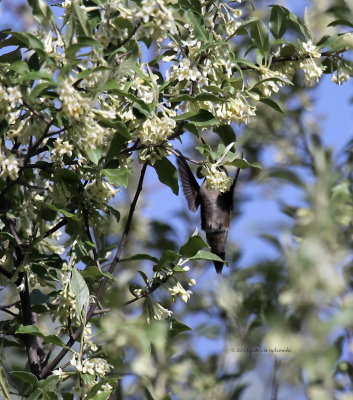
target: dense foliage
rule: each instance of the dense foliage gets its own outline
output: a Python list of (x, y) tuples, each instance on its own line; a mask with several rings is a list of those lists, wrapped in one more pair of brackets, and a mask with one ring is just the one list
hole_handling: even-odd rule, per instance
[[(342, 1), (312, 2), (302, 19), (281, 5), (263, 6), (263, 2), (207, 0), (70, 0), (60, 1), (28, 0), (33, 20), (29, 30), (0, 32), (0, 217), (1, 348), (0, 395), (6, 399), (216, 399), (264, 398), (353, 399), (352, 328), (353, 324), (352, 257), (352, 141), (338, 164), (320, 140), (320, 124), (306, 113), (311, 104), (309, 93), (327, 73), (338, 86), (349, 80), (353, 72), (350, 52), (353, 48), (353, 8)], [(241, 248), (230, 242), (226, 253), (230, 265), (225, 277), (212, 276), (211, 282), (198, 284), (201, 274), (217, 256), (212, 253), (188, 214), (178, 216), (191, 236), (182, 244), (171, 221), (151, 220), (143, 211), (145, 170), (154, 168), (160, 182), (170, 188), (169, 197), (179, 194), (178, 176), (174, 158), (180, 153), (197, 168), (198, 177), (206, 179), (207, 189), (227, 192), (231, 184), (230, 176), (240, 167), (242, 185), (249, 183), (275, 196), (284, 188), (296, 188), (298, 202), (286, 196), (277, 202), (290, 222), (284, 227), (263, 233), (262, 238), (275, 246), (276, 258), (263, 259), (254, 265), (241, 265)], [(265, 169), (260, 163), (269, 149), (276, 155)], [(235, 215), (246, 198), (238, 194)], [(211, 346), (200, 350), (203, 342)]]

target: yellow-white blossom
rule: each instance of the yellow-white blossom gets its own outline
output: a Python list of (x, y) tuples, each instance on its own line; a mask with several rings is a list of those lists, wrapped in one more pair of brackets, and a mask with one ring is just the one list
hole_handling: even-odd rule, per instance
[(177, 284), (173, 287), (168, 289), (173, 297), (173, 301), (176, 295), (179, 295), (180, 299), (185, 303), (188, 301), (192, 293), (193, 292), (189, 290), (185, 290), (183, 286), (179, 283), (181, 282), (177, 282)]
[(111, 199), (117, 194), (118, 190), (116, 189), (111, 185), (107, 182), (103, 180), (97, 180), (95, 179), (86, 186), (86, 192), (89, 198), (99, 203), (106, 203)]
[(340, 68), (337, 68), (336, 74), (332, 73), (331, 78), (333, 83), (340, 85), (341, 85), (349, 80), (350, 78), (349, 74), (348, 74), (344, 71), (342, 67), (338, 67)]
[(153, 144), (159, 144), (165, 141), (169, 135), (171, 135), (173, 131), (176, 126), (176, 121), (166, 115), (162, 116), (161, 118), (154, 114), (152, 118), (147, 118), (143, 123), (137, 133), (137, 134), (141, 141), (141, 143), (148, 145)]
[(0, 176), (3, 180), (4, 179), (8, 178), (12, 180), (16, 180), (18, 178), (18, 174), (20, 167), (19, 162), (14, 154), (6, 155), (2, 153), (0, 153)]
[[(285, 83), (286, 80), (288, 80), (288, 77), (281, 72), (275, 70), (275, 71), (268, 69), (270, 68), (261, 67), (259, 70), (261, 74), (260, 79), (261, 81), (265, 80), (267, 81), (262, 82), (260, 86), (264, 96), (268, 97), (273, 93), (271, 92), (278, 93), (279, 91), (279, 87), (283, 87)], [(269, 80), (271, 79), (276, 79), (274, 80)]]
[(63, 139), (59, 137), (54, 143), (54, 149), (52, 153), (52, 158), (54, 162), (60, 164), (62, 161), (63, 156), (66, 155), (69, 157), (73, 156), (72, 155), (73, 147), (68, 141), (64, 141)]
[(213, 164), (205, 163), (202, 168), (202, 173), (205, 177), (206, 181), (206, 188), (209, 190), (217, 190), (224, 193), (229, 191), (232, 181), (231, 177), (229, 177), (224, 169), (220, 169), (217, 165)]
[(58, 84), (58, 90), (59, 98), (62, 102), (62, 110), (67, 116), (77, 120), (89, 109), (90, 100), (83, 98), (77, 90), (72, 86), (68, 80), (64, 80)]
[(230, 124), (232, 121), (240, 125), (244, 123), (248, 123), (250, 117), (256, 115), (256, 107), (251, 105), (245, 97), (245, 96), (239, 93), (233, 97), (229, 98), (226, 102), (218, 104), (210, 102), (206, 102), (204, 103), (207, 107), (217, 118), (223, 124)]
[(177, 65), (173, 65), (170, 78), (172, 80), (176, 80), (181, 81), (185, 80), (190, 81), (188, 80), (195, 81), (202, 76), (200, 72), (196, 67), (192, 65), (191, 61), (187, 58), (183, 58), (181, 62)]
[(75, 367), (79, 371), (86, 374), (92, 375), (96, 375), (99, 377), (104, 377), (108, 373), (109, 373), (112, 366), (103, 358), (90, 358), (84, 359), (81, 363), (77, 354), (75, 354), (70, 361), (70, 364)]
[(317, 46), (312, 43), (312, 40), (307, 41), (309, 42), (303, 42), (302, 44), (304, 51), (304, 52), (302, 53), (307, 54), (315, 58), (320, 58), (321, 56), (321, 55), (317, 47)]
[(9, 102), (12, 108), (14, 108), (18, 106), (19, 104), (23, 104), (22, 98), (22, 94), (20, 89), (18, 86), (14, 86), (12, 87), (8, 87), (7, 90), (7, 95), (8, 93), (7, 99)]
[(318, 83), (326, 67), (322, 67), (319, 63), (320, 62), (316, 62), (311, 58), (308, 59), (300, 63), (299, 67), (303, 70), (304, 74), (304, 81), (305, 85), (309, 86), (313, 86)]

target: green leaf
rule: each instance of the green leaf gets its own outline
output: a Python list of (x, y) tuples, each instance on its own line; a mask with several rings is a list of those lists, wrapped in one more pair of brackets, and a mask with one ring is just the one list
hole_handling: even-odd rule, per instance
[(41, 337), (45, 343), (49, 343), (57, 345), (61, 347), (66, 347), (62, 340), (57, 336), (55, 335), (45, 335), (39, 331), (39, 330), (36, 326), (32, 325), (24, 325), (26, 326), (21, 325), (17, 330), (16, 333), (19, 334), (28, 334), (36, 336)]
[(0, 395), (6, 400), (10, 400), (10, 396), (9, 387), (7, 376), (5, 371), (2, 365), (0, 365)]
[(128, 168), (122, 167), (124, 168), (105, 169), (101, 170), (100, 174), (101, 176), (105, 176), (111, 184), (120, 184), (127, 188), (128, 184), (128, 179), (130, 172), (129, 168)]
[(122, 259), (119, 261), (122, 262), (134, 261), (143, 260), (149, 260), (156, 263), (158, 262), (158, 259), (148, 254), (137, 254), (130, 257)]
[(187, 16), (190, 22), (193, 26), (194, 28), (194, 32), (193, 32), (197, 38), (204, 42), (208, 42), (210, 37), (209, 33), (205, 26), (204, 27), (203, 22), (201, 16), (195, 13), (188, 9)]
[(91, 161), (96, 165), (98, 165), (101, 158), (103, 154), (103, 151), (101, 147), (100, 146), (95, 149), (87, 149), (86, 152), (87, 155), (90, 161)]
[(213, 253), (201, 250), (199, 250), (195, 256), (191, 257), (190, 256), (190, 260), (204, 260), (219, 261), (223, 261), (220, 257)]
[(30, 295), (30, 298), (32, 306), (36, 305), (41, 304), (47, 303), (49, 299), (48, 295), (44, 294), (41, 290), (37, 289), (32, 290), (32, 291)]
[(181, 256), (188, 258), (189, 258), (197, 254), (199, 250), (204, 249), (202, 248), (208, 247), (207, 243), (198, 235), (193, 236), (189, 237), (185, 244), (181, 247), (179, 252)]
[(73, 1), (71, 5), (71, 11), (74, 18), (75, 23), (77, 32), (81, 36), (85, 36), (90, 37), (91, 33), (91, 30), (88, 18), (87, 17), (87, 12), (83, 10), (80, 6), (78, 2), (74, 1)]
[(91, 47), (99, 47), (100, 43), (97, 41), (91, 38), (92, 37), (79, 36), (78, 38), (77, 36), (77, 40), (78, 41), (66, 48), (65, 52), (67, 59), (72, 60), (74, 60), (78, 51), (83, 48), (86, 50)]
[(112, 275), (109, 273), (105, 273), (101, 271), (95, 266), (88, 266), (83, 270), (81, 271), (81, 275), (85, 278), (90, 278), (94, 280), (98, 280), (102, 278), (104, 276), (109, 277), (107, 278), (112, 279)]
[(44, 83), (37, 84), (31, 92), (30, 95), (31, 99), (32, 98), (40, 97), (42, 93), (48, 89), (55, 88), (55, 86), (49, 82), (42, 82)]
[(108, 214), (110, 214), (114, 216), (116, 220), (117, 224), (120, 220), (120, 212), (113, 207), (112, 207), (108, 205), (106, 205), (108, 212), (109, 210)]
[(227, 100), (223, 98), (221, 98), (211, 93), (208, 93), (204, 92), (206, 93), (201, 93), (194, 96), (191, 96), (187, 94), (184, 94), (170, 99), (169, 101), (172, 102), (177, 102), (188, 101), (192, 102), (199, 101), (210, 101), (216, 103), (220, 103), (227, 102)]
[(60, 168), (55, 171), (55, 175), (56, 175), (63, 179), (63, 181), (72, 184), (76, 184), (80, 183), (80, 179), (79, 177), (74, 171), (63, 168)]
[(213, 116), (213, 114), (206, 110), (201, 109), (201, 110), (194, 112), (187, 112), (176, 117), (175, 119), (176, 121), (180, 121), (187, 120), (191, 122), (195, 125), (200, 127), (212, 125), (218, 125), (219, 123), (218, 119)]
[(188, 9), (190, 9), (195, 12), (201, 14), (201, 5), (199, 0), (179, 0), (177, 4), (182, 7)]
[(259, 49), (262, 54), (262, 55), (266, 56), (269, 52), (270, 51), (270, 47), (269, 36), (267, 28), (263, 21), (255, 21), (251, 23), (250, 27), (250, 31), (253, 42), (255, 46)]
[(275, 5), (272, 5), (272, 7), (270, 19), (270, 30), (274, 38), (278, 39), (282, 37), (286, 30), (286, 17), (287, 15), (283, 7)]
[(293, 24), (303, 35), (307, 40), (310, 36), (308, 30), (304, 24), (299, 20), (297, 16), (288, 10), (285, 9), (288, 14), (289, 19)]
[(8, 32), (12, 34), (13, 38), (17, 40), (19, 43), (23, 44), (27, 47), (35, 50), (39, 50), (42, 54), (46, 54), (44, 52), (44, 47), (42, 42), (35, 36), (29, 33), (17, 32)]
[(262, 169), (262, 168), (261, 164), (257, 162), (251, 163), (248, 162), (244, 159), (240, 158), (237, 158), (233, 159), (225, 160), (224, 165), (229, 165), (234, 166), (241, 169), (245, 169), (249, 167), (257, 168)]
[(50, 6), (43, 0), (28, 0), (28, 4), (32, 7), (33, 11), (33, 15), (36, 20), (41, 24), (45, 23), (49, 23), (52, 17), (52, 12)]
[(283, 114), (284, 113), (280, 106), (274, 101), (268, 98), (264, 98), (260, 100), (263, 103), (269, 106), (274, 109), (274, 110)]
[(8, 63), (10, 64), (14, 62), (18, 61), (22, 59), (22, 55), (19, 46), (16, 50), (9, 52), (0, 56), (0, 63)]
[(303, 181), (299, 178), (298, 174), (288, 169), (284, 168), (272, 168), (268, 170), (266, 176), (280, 180), (299, 186), (303, 186)]
[(167, 264), (169, 264), (173, 262), (180, 257), (179, 256), (176, 252), (175, 252), (172, 250), (166, 250), (163, 254), (161, 258), (158, 262), (158, 267), (161, 267)]
[(128, 140), (128, 138), (120, 133), (121, 132), (116, 132), (110, 144), (106, 157), (106, 162), (110, 161), (114, 158), (118, 156), (120, 151), (125, 147), (126, 143)]
[(46, 378), (47, 379), (41, 380), (39, 381), (37, 387), (44, 390), (55, 389), (60, 381), (60, 377), (55, 375), (52, 375)]
[(145, 394), (146, 400), (156, 400), (154, 396), (151, 393), (147, 387), (143, 388), (145, 389)]
[(161, 182), (166, 185), (171, 189), (174, 194), (178, 195), (179, 192), (178, 177), (177, 169), (175, 167), (167, 158), (164, 158), (160, 160), (157, 160), (153, 166), (156, 171), (157, 174), (160, 181)]
[(214, 130), (220, 137), (222, 141), (225, 145), (228, 145), (236, 141), (236, 137), (235, 133), (233, 129), (230, 125), (220, 125), (222, 126), (215, 127)]
[(89, 291), (86, 283), (77, 268), (73, 268), (72, 273), (71, 286), (72, 290), (75, 295), (77, 311), (77, 316), (80, 321), (85, 321), (85, 317), (84, 313), (88, 305), (89, 301)]
[(38, 381), (35, 375), (29, 372), (21, 371), (12, 371), (11, 374), (22, 381), (30, 384), (35, 387), (37, 386), (38, 382)]
[(173, 337), (184, 332), (191, 331), (192, 329), (188, 326), (181, 322), (173, 318), (172, 317), (170, 325), (170, 329), (169, 333), (170, 337)]
[(339, 19), (334, 21), (329, 24), (328, 23), (328, 27), (333, 27), (341, 25), (343, 26), (347, 26), (351, 28), (353, 28), (353, 22), (350, 21), (345, 19)]

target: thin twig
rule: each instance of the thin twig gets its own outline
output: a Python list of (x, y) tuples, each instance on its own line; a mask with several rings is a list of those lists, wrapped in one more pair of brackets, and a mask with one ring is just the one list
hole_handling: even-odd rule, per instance
[[(144, 178), (147, 166), (147, 164), (144, 164), (141, 171), (139, 180), (135, 195), (131, 204), (124, 231), (116, 254), (108, 271), (111, 275), (119, 262), (125, 247), (127, 239), (130, 229), (133, 216), (139, 196), (141, 192)], [(50, 375), (51, 371), (55, 369), (56, 367), (64, 357), (75, 342), (77, 338), (81, 335), (83, 328), (82, 326), (77, 329), (69, 340), (66, 345), (50, 364), (44, 367), (38, 378), (43, 379)], [(86, 317), (86, 322), (88, 322), (94, 315), (99, 302), (108, 281), (108, 277), (104, 276), (101, 280), (98, 290), (95, 297), (95, 301), (90, 308)]]
[(0, 310), (9, 314), (12, 316), (17, 318), (18, 316), (19, 315), (15, 313), (7, 309), (9, 308), (2, 306), (0, 306)]
[(0, 267), (0, 273), (6, 277), (6, 278), (11, 279), (13, 276), (13, 274), (1, 266)]
[(43, 239), (46, 238), (50, 236), (62, 227), (66, 225), (68, 222), (69, 221), (65, 218), (63, 218), (60, 222), (50, 229), (44, 234)]

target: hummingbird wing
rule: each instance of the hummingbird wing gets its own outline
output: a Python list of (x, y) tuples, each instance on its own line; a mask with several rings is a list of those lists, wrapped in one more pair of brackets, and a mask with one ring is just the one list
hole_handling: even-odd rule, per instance
[(200, 198), (199, 191), (200, 187), (191, 171), (189, 166), (184, 158), (181, 155), (177, 157), (177, 163), (183, 189), (184, 194), (188, 203), (189, 209), (194, 212), (196, 211), (200, 204)]

